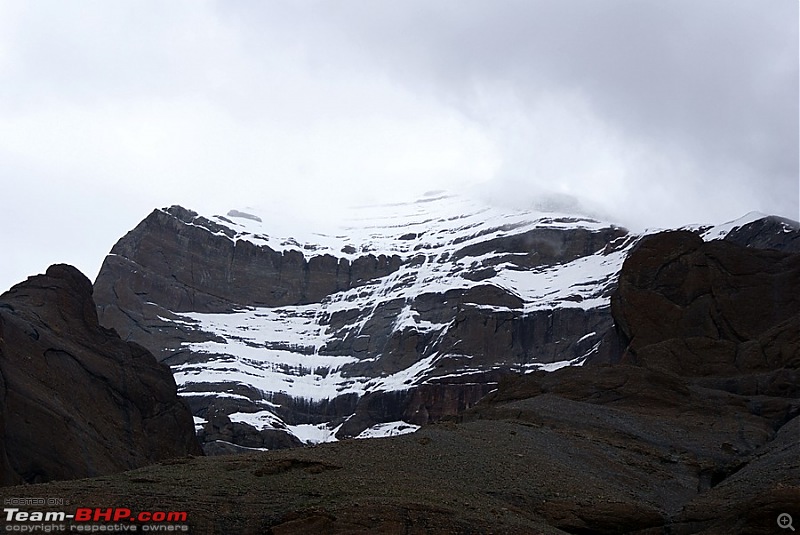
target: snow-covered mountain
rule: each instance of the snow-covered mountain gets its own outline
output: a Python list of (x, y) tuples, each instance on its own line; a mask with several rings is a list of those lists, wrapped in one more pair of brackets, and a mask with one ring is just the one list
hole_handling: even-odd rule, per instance
[[(226, 215), (201, 215), (177, 206), (155, 211), (113, 247), (94, 285), (101, 322), (151, 350), (171, 366), (181, 394), (188, 400), (207, 451), (229, 451), (239, 448), (274, 448), (346, 437), (382, 436), (412, 431), (422, 424), (453, 414), (478, 401), (508, 372), (551, 370), (597, 358), (603, 338), (613, 327), (608, 304), (620, 267), (638, 237), (615, 225), (560, 213), (501, 209), (470, 199), (439, 194), (415, 202), (355, 209), (333, 232), (283, 235), (272, 230), (285, 227), (257, 209), (230, 210)], [(722, 238), (732, 230), (763, 218), (747, 215), (747, 220), (716, 227), (696, 227), (708, 238)]]

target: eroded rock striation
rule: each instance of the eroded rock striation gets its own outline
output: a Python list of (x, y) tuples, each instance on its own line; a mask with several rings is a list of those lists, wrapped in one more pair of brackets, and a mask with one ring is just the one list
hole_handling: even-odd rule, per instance
[(69, 265), (53, 265), (42, 275), (33, 276), (0, 295), (0, 433), (2, 437), (0, 455), (0, 481), (5, 484), (89, 477), (135, 468), (167, 458), (201, 453), (188, 407), (177, 395), (175, 383), (169, 368), (157, 362), (151, 353), (138, 344), (121, 340), (115, 331), (99, 326), (90, 280)]

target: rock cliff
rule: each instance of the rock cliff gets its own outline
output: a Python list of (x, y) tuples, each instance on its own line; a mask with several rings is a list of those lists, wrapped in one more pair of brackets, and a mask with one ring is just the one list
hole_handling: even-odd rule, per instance
[(168, 367), (161, 364), (142, 346), (121, 340), (115, 332), (99, 325), (90, 281), (72, 266), (54, 265), (43, 275), (33, 276), (0, 295), (0, 436), (0, 481), (5, 484), (88, 477), (135, 468), (167, 458), (201, 453), (193, 428), (191, 415), (186, 405), (177, 395), (175, 382)]
[(267, 217), (203, 216), (177, 206), (153, 212), (114, 246), (94, 284), (101, 324), (116, 329), (124, 339), (142, 344), (170, 366), (196, 417), (207, 422), (199, 432), (204, 441), (273, 448), (336, 436), (356, 436), (374, 426), (404, 421), (418, 426), (469, 407), (490, 390), (503, 373), (579, 362), (592, 353), (611, 324), (607, 301), (625, 252), (635, 240), (623, 229), (592, 220), (553, 214), (502, 211), (456, 198), (442, 197), (355, 214), (353, 226), (334, 235), (312, 235), (301, 240), (272, 236)]
[(728, 375), (734, 377), (742, 374), (797, 367), (800, 363), (800, 299), (800, 257), (771, 250), (743, 249), (728, 240), (705, 242), (690, 232), (671, 232), (643, 241), (634, 248), (624, 265), (617, 292), (612, 298), (612, 309), (618, 334), (626, 348), (621, 361), (696, 377)]
[[(411, 429), (470, 408), (508, 374), (552, 369), (589, 362), (616, 362), (632, 342), (629, 317), (613, 327), (611, 299), (623, 261), (639, 238), (614, 225), (564, 214), (502, 210), (457, 197), (438, 196), (416, 202), (361, 210), (337, 232), (288, 238), (273, 234), (269, 217), (231, 210), (227, 216), (203, 216), (180, 207), (156, 210), (117, 243), (107, 257), (94, 286), (101, 324), (116, 329), (124, 339), (143, 344), (173, 369), (181, 394), (187, 398), (208, 451), (230, 451), (237, 446), (268, 449), (376, 433), (378, 429)], [(780, 219), (751, 216), (741, 222), (693, 229), (695, 246), (711, 236), (735, 244), (791, 250), (800, 234), (796, 224)], [(705, 329), (728, 328), (717, 320), (716, 304), (701, 310), (709, 298), (702, 292), (732, 292), (738, 283), (711, 289), (700, 279), (687, 282), (685, 299), (698, 299), (690, 308)], [(676, 306), (659, 303), (650, 319), (671, 318)], [(637, 353), (638, 338), (626, 354), (626, 363)], [(668, 268), (683, 274), (687, 267), (679, 262)], [(715, 340), (717, 348), (739, 340)], [(653, 337), (665, 327), (653, 324)]]

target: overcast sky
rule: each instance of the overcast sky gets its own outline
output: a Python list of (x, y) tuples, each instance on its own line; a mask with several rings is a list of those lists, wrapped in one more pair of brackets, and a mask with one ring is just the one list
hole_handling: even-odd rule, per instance
[(306, 219), (337, 214), (336, 207), (415, 197), (430, 189), (468, 191), (499, 203), (528, 207), (552, 198), (566, 199), (580, 209), (635, 229), (729, 220), (754, 210), (798, 219), (798, 0), (287, 0), (283, 1), (121, 0), (0, 0), (0, 194), (4, 223), (0, 232), (0, 291), (55, 262), (71, 262), (93, 279), (112, 244), (156, 207), (176, 204), (217, 213), (258, 203)]

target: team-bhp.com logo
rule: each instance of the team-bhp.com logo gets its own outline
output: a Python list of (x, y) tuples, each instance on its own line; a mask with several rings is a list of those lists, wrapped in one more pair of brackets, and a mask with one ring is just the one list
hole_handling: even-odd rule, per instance
[(25, 510), (15, 507), (6, 507), (3, 509), (5, 524), (4, 531), (20, 533), (88, 532), (188, 532), (188, 514), (184, 511), (147, 511), (135, 512), (128, 508), (76, 508), (74, 512)]

